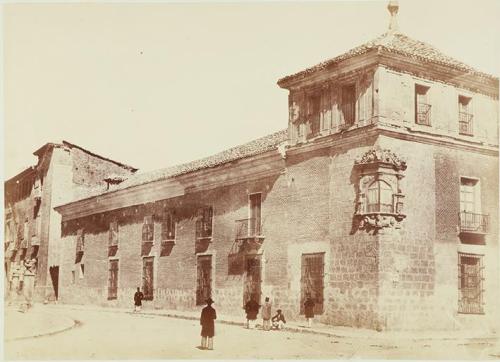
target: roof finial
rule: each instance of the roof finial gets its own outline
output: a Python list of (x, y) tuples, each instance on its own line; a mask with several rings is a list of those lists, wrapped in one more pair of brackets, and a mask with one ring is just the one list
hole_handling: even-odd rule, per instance
[(397, 16), (399, 8), (399, 4), (397, 0), (390, 0), (387, 7), (390, 13), (391, 17), (389, 25), (389, 30), (387, 31), (391, 34), (397, 33), (399, 30), (397, 19)]

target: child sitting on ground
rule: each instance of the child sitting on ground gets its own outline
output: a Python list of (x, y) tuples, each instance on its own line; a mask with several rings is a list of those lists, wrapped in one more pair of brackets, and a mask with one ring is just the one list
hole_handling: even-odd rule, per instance
[(286, 321), (281, 309), (278, 309), (276, 315), (272, 317), (272, 325), (273, 329), (278, 330), (280, 330), (284, 328), (284, 324), (286, 324)]

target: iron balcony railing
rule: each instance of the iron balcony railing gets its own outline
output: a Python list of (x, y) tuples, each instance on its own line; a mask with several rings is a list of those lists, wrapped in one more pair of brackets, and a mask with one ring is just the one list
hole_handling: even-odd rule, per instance
[(473, 134), (473, 115), (468, 113), (463, 112), (459, 112), (459, 133), (462, 135), (467, 135), (472, 136)]
[(242, 239), (250, 237), (257, 237), (262, 235), (262, 227), (260, 218), (249, 218), (247, 219), (235, 220), (236, 226), (236, 239)]
[(375, 203), (373, 204), (367, 204), (367, 205), (366, 209), (367, 213), (393, 213), (393, 204)]
[(430, 126), (431, 124), (431, 116), (430, 118), (431, 112), (431, 106), (430, 104), (422, 103), (418, 103), (417, 105), (417, 109), (416, 122), (417, 124)]
[(459, 223), (461, 232), (480, 233), (487, 233), (489, 228), (489, 215), (473, 213), (471, 212), (463, 211), (459, 213)]

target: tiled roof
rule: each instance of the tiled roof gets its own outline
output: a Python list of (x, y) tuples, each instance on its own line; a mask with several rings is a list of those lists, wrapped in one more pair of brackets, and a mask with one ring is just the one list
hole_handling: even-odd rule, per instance
[[(264, 153), (268, 151), (274, 150), (287, 139), (287, 130), (285, 129), (269, 135), (229, 149), (208, 157), (182, 164), (170, 167), (149, 172), (137, 173), (107, 192), (110, 192), (165, 179), (200, 170), (218, 166), (229, 162)], [(102, 190), (92, 190), (83, 198), (88, 198), (99, 194), (103, 194)]]
[(412, 58), (427, 62), (443, 65), (484, 77), (497, 79), (495, 77), (486, 73), (481, 72), (467, 65), (444, 54), (433, 46), (421, 41), (415, 40), (401, 33), (390, 33), (388, 32), (370, 41), (352, 49), (338, 56), (325, 61), (297, 73), (285, 77), (279, 80), (278, 84), (293, 79), (299, 79), (339, 62), (367, 52), (374, 49), (382, 49), (392, 53), (400, 54)]

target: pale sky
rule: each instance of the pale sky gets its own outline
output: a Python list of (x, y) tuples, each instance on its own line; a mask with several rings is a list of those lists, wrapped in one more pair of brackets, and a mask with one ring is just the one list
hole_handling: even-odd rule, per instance
[[(151, 4), (125, 3), (11, 3), (3, 6), (5, 159), (5, 177), (9, 178), (37, 161), (31, 153), (47, 142), (68, 141), (102, 155), (147, 171), (197, 159), (285, 128), (287, 124), (287, 92), (276, 85), (277, 79), (332, 57), (374, 38), (386, 31), (389, 20), (387, 1), (337, 2), (314, 3), (257, 2), (237, 3), (155, 3)], [(447, 54), (490, 74), (499, 75), (499, 27), (500, 1), (419, 0), (415, 1), (400, 1), (399, 24), (402, 32), (416, 39), (430, 43)]]

